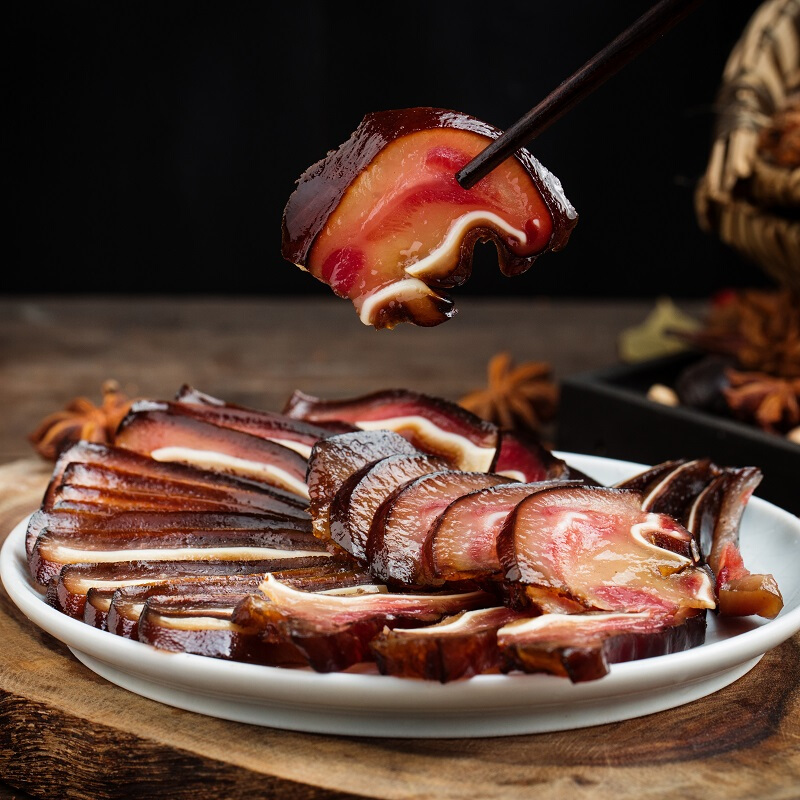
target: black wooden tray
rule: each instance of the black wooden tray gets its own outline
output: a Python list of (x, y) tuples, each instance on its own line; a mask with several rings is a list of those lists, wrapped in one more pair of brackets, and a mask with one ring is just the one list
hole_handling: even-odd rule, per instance
[(755, 494), (800, 516), (800, 446), (735, 420), (684, 407), (668, 407), (648, 400), (645, 393), (654, 382), (672, 385), (680, 372), (700, 356), (693, 354), (682, 354), (631, 365), (620, 365), (565, 378), (561, 383), (557, 444), (559, 449), (631, 460), (651, 464), (674, 458), (711, 457), (717, 464), (728, 466), (758, 466), (765, 477)]

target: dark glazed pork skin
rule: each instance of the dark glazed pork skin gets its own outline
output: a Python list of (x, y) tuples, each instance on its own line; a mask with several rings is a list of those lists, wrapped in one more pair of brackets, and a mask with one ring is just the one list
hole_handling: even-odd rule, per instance
[[(146, 600), (156, 595), (160, 598), (181, 596), (186, 599), (187, 610), (191, 604), (190, 597), (201, 599), (206, 594), (238, 594), (233, 606), (247, 595), (254, 592), (265, 577), (265, 571), (252, 569), (237, 574), (202, 577), (185, 576), (168, 583), (120, 587), (114, 590), (90, 590), (87, 602), (92, 603), (92, 595), (103, 591), (108, 599), (107, 630), (117, 635), (136, 638), (139, 615)], [(310, 591), (323, 591), (368, 583), (372, 581), (368, 573), (352, 570), (339, 563), (329, 565), (272, 571), (275, 578), (295, 587)]]
[(404, 628), (386, 629), (372, 641), (371, 648), (381, 674), (439, 681), (443, 683), (499, 669), (501, 656), (497, 643), (497, 630), (521, 615), (509, 609), (501, 607), (463, 612), (433, 625), (411, 629)]
[(633, 613), (615, 612), (609, 613), (547, 614), (531, 619), (511, 623), (497, 632), (497, 643), (502, 655), (504, 671), (520, 670), (528, 673), (543, 672), (568, 677), (574, 683), (596, 680), (608, 674), (609, 664), (664, 655), (698, 646), (704, 642), (706, 626), (705, 611), (689, 610), (676, 617), (653, 612)]
[[(239, 502), (257, 495), (273, 498), (283, 507), (292, 506), (299, 510), (305, 506), (304, 501), (293, 494), (254, 479), (229, 476), (180, 463), (159, 461), (133, 450), (81, 441), (63, 451), (56, 464), (43, 503), (45, 510), (62, 482), (66, 481), (82, 485), (113, 488), (128, 485), (125, 481), (139, 482), (137, 486), (129, 485), (134, 491), (148, 488), (179, 489), (178, 493), (203, 495), (206, 490), (213, 492), (230, 492)], [(275, 510), (285, 510), (276, 506)]]
[[(457, 286), (470, 276), (473, 247), (477, 241), (493, 240), (497, 246), (501, 269), (506, 276), (525, 272), (541, 252), (563, 248), (578, 218), (556, 179), (523, 148), (469, 191), (459, 187), (454, 174), (502, 132), (461, 112), (430, 108), (414, 108), (367, 114), (350, 139), (303, 174), (283, 213), (283, 256), (330, 286), (338, 296), (351, 298), (365, 323), (382, 329), (406, 320), (424, 326), (440, 324), (454, 314), (451, 300), (428, 287)], [(401, 294), (379, 300), (367, 314), (363, 304), (369, 295), (403, 283)], [(431, 254), (444, 256), (424, 272), (413, 272)], [(444, 248), (452, 224), (468, 214), (475, 216), (464, 221)], [(422, 219), (432, 224), (423, 229)]]
[(330, 558), (326, 552), (319, 555), (298, 559), (294, 558), (232, 561), (145, 561), (110, 562), (97, 564), (76, 564), (63, 567), (56, 579), (49, 581), (47, 589), (47, 603), (68, 616), (79, 618), (83, 616), (84, 605), (88, 592), (93, 589), (112, 592), (125, 585), (165, 584), (169, 582), (214, 580), (226, 576), (256, 573), (263, 575), (267, 572), (290, 569), (299, 570), (312, 567), (321, 573), (331, 570), (348, 570), (352, 568), (351, 562)]
[[(60, 494), (65, 486), (88, 488), (113, 492), (126, 492), (151, 496), (187, 498), (192, 501), (214, 502), (224, 510), (253, 511), (264, 511), (299, 516), (306, 515), (302, 501), (293, 495), (253, 487), (232, 478), (217, 485), (156, 477), (119, 470), (97, 464), (71, 463), (65, 469), (61, 484), (56, 488), (56, 494)], [(49, 510), (47, 504), (43, 504), (44, 510)], [(213, 473), (208, 473), (214, 477), (221, 477)], [(157, 465), (162, 463), (149, 459)]]
[(446, 469), (446, 463), (440, 459), (425, 455), (394, 455), (369, 463), (350, 476), (336, 493), (330, 507), (330, 532), (334, 541), (354, 557), (363, 562), (367, 560), (366, 549), (370, 528), (376, 513), (382, 502), (394, 491), (417, 477)]
[(698, 497), (717, 475), (721, 471), (708, 459), (699, 459), (680, 464), (665, 475), (645, 492), (642, 504), (643, 510), (667, 514), (678, 520), (682, 525), (687, 526), (692, 509)]
[(57, 533), (74, 538), (85, 538), (89, 535), (112, 531), (153, 533), (163, 531), (229, 530), (256, 530), (285, 522), (292, 530), (311, 531), (311, 523), (308, 515), (299, 516), (267, 512), (180, 511), (172, 510), (146, 511), (119, 511), (112, 513), (100, 513), (76, 511), (45, 511), (39, 510), (31, 516), (26, 533), (26, 551), (30, 559), (36, 539), (46, 528), (49, 533)]
[(256, 530), (234, 530), (230, 529), (179, 531), (155, 531), (151, 532), (110, 530), (106, 532), (83, 533), (77, 532), (57, 534), (45, 530), (38, 536), (29, 560), (29, 567), (35, 580), (43, 585), (59, 574), (62, 567), (71, 564), (129, 561), (137, 560), (172, 561), (182, 558), (186, 560), (216, 560), (251, 561), (269, 558), (302, 558), (328, 552), (322, 543), (305, 530), (299, 530), (290, 524), (273, 523)]
[(350, 399), (329, 401), (296, 391), (287, 402), (284, 413), (292, 417), (318, 423), (336, 420), (348, 422), (362, 429), (379, 429), (395, 431), (409, 440), (416, 448), (448, 460), (453, 468), (467, 470), (490, 471), (496, 459), (499, 434), (497, 427), (455, 404), (444, 399), (404, 389), (389, 389)]
[(276, 642), (264, 641), (257, 632), (244, 629), (233, 622), (232, 618), (238, 598), (233, 595), (209, 596), (201, 600), (190, 597), (153, 596), (145, 602), (136, 630), (138, 640), (158, 648), (175, 652), (185, 652), (208, 657), (274, 666), (297, 666), (303, 663), (303, 657), (290, 642)]
[(716, 589), (719, 600), (719, 612), (724, 616), (740, 616), (757, 615), (770, 619), (778, 615), (783, 606), (783, 598), (772, 574), (752, 574), (745, 566), (739, 547), (739, 528), (748, 500), (762, 479), (758, 468), (747, 467), (739, 469), (728, 469), (711, 483), (697, 501), (692, 521), (709, 565), (716, 577)]
[(188, 387), (183, 387), (176, 402), (168, 404), (168, 409), (176, 413), (183, 413), (216, 425), (281, 443), (307, 457), (311, 448), (319, 439), (331, 435), (329, 430), (277, 413), (257, 410), (222, 402), (198, 392)]
[(401, 487), (387, 497), (379, 507), (370, 529), (366, 551), (370, 571), (382, 580), (394, 586), (424, 588), (442, 586), (445, 580), (435, 575), (426, 543), (439, 517), (453, 500), (475, 490), (507, 483), (507, 478), (489, 473), (442, 471), (422, 476)]
[(269, 575), (259, 588), (259, 595), (246, 597), (237, 608), (233, 618), (234, 622), (249, 629), (258, 628), (267, 640), (292, 642), (303, 652), (312, 668), (321, 672), (341, 670), (359, 662), (373, 659), (369, 644), (384, 627), (413, 627), (432, 623), (458, 612), (492, 605), (495, 599), (481, 591), (456, 594), (390, 594), (383, 592), (345, 596), (299, 591)]
[[(367, 464), (387, 456), (396, 454), (417, 455), (418, 451), (402, 437), (389, 431), (378, 430), (374, 431), (359, 431), (332, 436), (317, 443), (314, 447), (309, 458), (306, 479), (310, 497), (309, 507), (312, 519), (312, 531), (320, 540), (333, 543), (330, 528), (330, 505), (337, 491), (350, 476)], [(335, 548), (341, 550), (338, 544), (334, 544)]]

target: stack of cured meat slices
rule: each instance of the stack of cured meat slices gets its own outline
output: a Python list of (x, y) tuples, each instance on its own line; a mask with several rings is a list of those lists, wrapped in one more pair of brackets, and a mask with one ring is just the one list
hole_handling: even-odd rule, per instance
[(613, 487), (601, 486), (539, 445), (483, 421), (447, 401), (403, 390), (386, 391), (353, 400), (328, 402), (296, 392), (281, 414), (240, 408), (184, 386), (173, 402), (137, 402), (119, 427), (112, 446), (77, 442), (61, 452), (41, 507), (29, 521), (26, 544), (31, 573), (56, 609), (101, 629), (165, 649), (263, 664), (338, 670), (373, 661), (382, 673), (446, 681), (492, 671), (551, 672), (579, 682), (604, 676), (610, 662), (670, 653), (703, 642), (706, 612), (774, 617), (783, 605), (773, 577), (748, 573), (738, 548), (739, 521), (760, 475), (754, 468), (720, 468), (707, 460), (664, 463)]

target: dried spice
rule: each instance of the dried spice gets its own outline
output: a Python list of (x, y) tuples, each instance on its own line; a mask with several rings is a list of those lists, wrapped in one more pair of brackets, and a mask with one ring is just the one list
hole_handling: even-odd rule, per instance
[(733, 414), (739, 419), (756, 424), (765, 431), (784, 434), (800, 424), (800, 378), (785, 379), (758, 372), (742, 372), (735, 370), (727, 370), (731, 386), (724, 390), (724, 395)]
[(763, 372), (777, 377), (790, 378), (800, 377), (800, 296), (788, 288), (776, 291), (746, 290), (728, 293), (716, 301), (712, 307), (706, 327), (702, 330), (686, 337), (694, 346), (711, 353), (732, 356), (743, 370)]
[(85, 397), (76, 397), (62, 410), (48, 415), (28, 437), (39, 454), (47, 459), (55, 460), (60, 452), (68, 445), (80, 440), (102, 443), (109, 443), (122, 419), (127, 413), (133, 401), (122, 392), (117, 382), (109, 379), (102, 386), (103, 400), (98, 407)]
[(555, 417), (558, 400), (558, 388), (551, 378), (551, 366), (546, 362), (526, 362), (514, 367), (510, 354), (504, 352), (494, 355), (488, 365), (488, 382), (486, 388), (470, 393), (459, 401), (461, 406), (505, 429), (523, 428), (539, 433), (543, 423)]

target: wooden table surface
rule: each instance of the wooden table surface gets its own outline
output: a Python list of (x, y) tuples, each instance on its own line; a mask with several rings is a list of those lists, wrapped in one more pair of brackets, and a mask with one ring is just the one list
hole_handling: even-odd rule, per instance
[[(795, 798), (800, 784), (800, 636), (769, 653), (753, 671), (731, 686), (692, 705), (635, 720), (571, 732), (493, 739), (416, 741), (311, 735), (260, 728), (196, 715), (140, 698), (103, 681), (77, 662), (63, 645), (28, 622), (0, 589), (0, 782), (0, 799), (29, 797), (390, 798), (661, 798)], [(459, 317), (433, 330), (406, 328), (380, 333), (361, 327), (348, 305), (329, 300), (183, 300), (135, 298), (0, 299), (0, 538), (39, 501), (49, 468), (32, 458), (25, 436), (40, 418), (81, 393), (97, 398), (102, 380), (114, 377), (133, 395), (167, 398), (184, 382), (237, 402), (277, 410), (294, 388), (333, 397), (402, 385), (455, 399), (484, 382), (486, 362), (498, 350), (508, 350), (516, 360), (548, 360), (558, 377), (616, 362), (616, 338), (621, 330), (643, 320), (652, 302), (462, 302)]]

